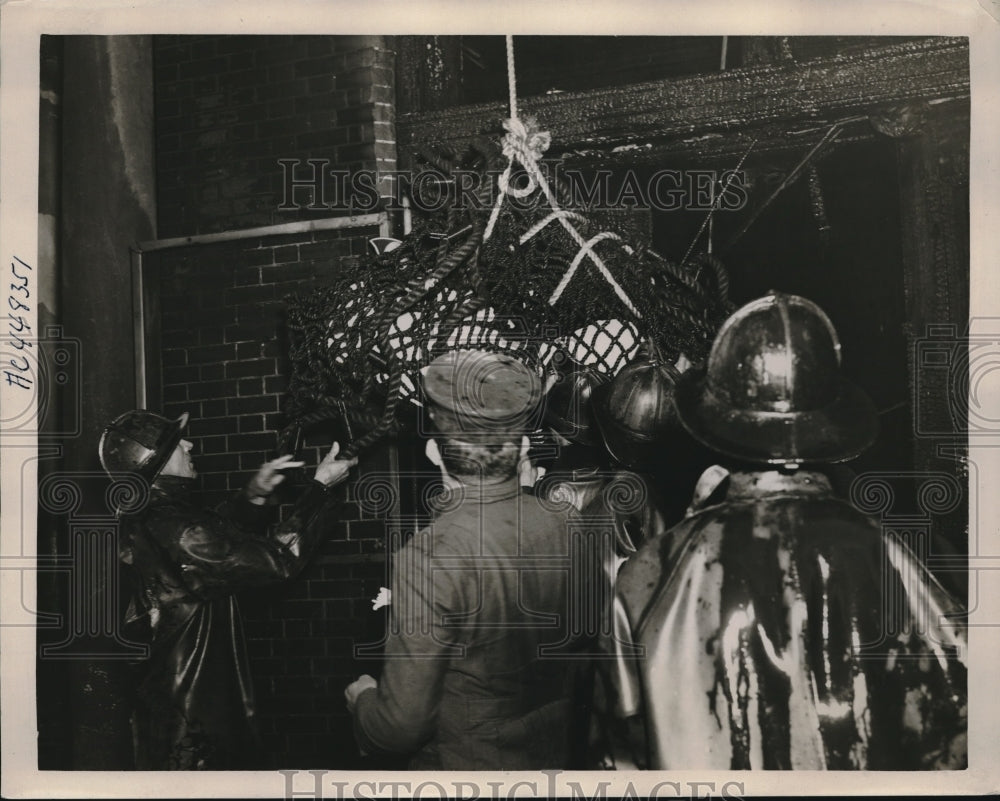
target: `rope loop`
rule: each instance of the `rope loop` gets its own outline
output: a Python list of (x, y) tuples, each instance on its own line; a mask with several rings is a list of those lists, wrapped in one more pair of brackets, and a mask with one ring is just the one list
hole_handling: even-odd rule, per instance
[(551, 133), (539, 130), (537, 123), (533, 118), (529, 117), (523, 120), (513, 117), (502, 122), (506, 133), (503, 138), (502, 149), (505, 156), (511, 161), (517, 160), (529, 170), (533, 169), (551, 145)]

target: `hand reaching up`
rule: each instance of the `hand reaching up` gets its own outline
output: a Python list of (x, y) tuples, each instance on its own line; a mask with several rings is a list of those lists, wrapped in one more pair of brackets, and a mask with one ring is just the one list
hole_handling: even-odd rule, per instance
[(329, 452), (317, 467), (314, 479), (329, 487), (340, 483), (345, 480), (351, 467), (358, 463), (357, 457), (347, 460), (337, 458), (340, 451), (339, 443), (335, 442)]
[(292, 461), (293, 457), (289, 454), (264, 463), (247, 485), (246, 492), (251, 502), (259, 505), (264, 503), (267, 497), (271, 495), (277, 485), (284, 481), (286, 477), (279, 471), (303, 466), (305, 462), (297, 461)]

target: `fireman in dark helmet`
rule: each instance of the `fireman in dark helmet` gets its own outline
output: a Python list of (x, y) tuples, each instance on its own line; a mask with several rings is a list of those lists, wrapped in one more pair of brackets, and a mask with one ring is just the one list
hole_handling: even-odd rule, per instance
[(295, 505), (292, 514), (267, 536), (263, 506), (284, 477), (282, 470), (303, 465), (287, 455), (264, 463), (244, 489), (215, 510), (206, 510), (193, 503), (190, 495), (197, 473), (191, 457), (191, 443), (181, 438), (189, 416), (170, 420), (142, 409), (123, 413), (104, 430), (99, 447), (100, 462), (110, 476), (133, 472), (149, 483), (149, 499), (143, 508), (120, 514), (120, 558), (132, 568), (138, 592), (129, 609), (127, 625), (145, 629), (150, 640), (150, 657), (143, 663), (133, 718), (137, 769), (246, 769), (260, 766), (261, 753), (254, 720), (254, 697), (236, 592), (289, 579), (303, 567), (323, 539), (333, 498), (330, 488), (344, 481), (356, 460), (340, 460), (336, 443), (318, 466), (313, 480)]
[(714, 492), (706, 492), (676, 527), (646, 543), (623, 567), (616, 586), (617, 640), (641, 646), (644, 655), (630, 660), (622, 673), (633, 678), (631, 713), (643, 716), (648, 734), (647, 763), (653, 769), (764, 769), (829, 770), (955, 769), (966, 766), (966, 637), (961, 609), (906, 546), (834, 494), (823, 468), (856, 457), (875, 440), (877, 415), (868, 397), (840, 374), (840, 343), (830, 320), (814, 303), (797, 296), (772, 293), (746, 305), (724, 323), (713, 344), (705, 372), (688, 371), (678, 380), (675, 402), (682, 424), (721, 459), (729, 471)]

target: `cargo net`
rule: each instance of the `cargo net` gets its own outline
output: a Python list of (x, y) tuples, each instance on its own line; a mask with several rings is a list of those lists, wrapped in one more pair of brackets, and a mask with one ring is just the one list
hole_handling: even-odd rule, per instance
[[(436, 186), (437, 198), (423, 194), (421, 204), (441, 211), (414, 215), (412, 229), (396, 247), (343, 264), (335, 284), (289, 299), (292, 373), (286, 410), (291, 421), (284, 438), (339, 416), (354, 438), (345, 453), (356, 453), (398, 427), (397, 405), (404, 400), (419, 400), (419, 371), (440, 354), (459, 347), (512, 354), (541, 373), (578, 363), (613, 376), (643, 346), (673, 363), (683, 356), (695, 365), (704, 360), (718, 326), (733, 309), (727, 298), (728, 278), (717, 258), (697, 253), (680, 266), (651, 251), (631, 216), (561, 205), (569, 193), (557, 182), (550, 189), (562, 218), (558, 220), (551, 201), (540, 195), (538, 202), (499, 202), (505, 187), (538, 192), (529, 174), (510, 169), (498, 180), (501, 156), (480, 142), (462, 156), (452, 151), (421, 152), (418, 167), (421, 186)], [(464, 183), (462, 203), (455, 189), (459, 172)], [(469, 188), (468, 174), (478, 175), (479, 183)], [(569, 235), (567, 221), (578, 234)]]

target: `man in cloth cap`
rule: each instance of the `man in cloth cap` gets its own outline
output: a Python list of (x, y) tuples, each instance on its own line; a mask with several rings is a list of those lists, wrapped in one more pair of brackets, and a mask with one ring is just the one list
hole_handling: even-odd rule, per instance
[(344, 691), (361, 751), (410, 754), (411, 769), (518, 770), (567, 767), (573, 725), (571, 696), (576, 675), (571, 602), (573, 551), (566, 511), (544, 503), (521, 487), (518, 474), (541, 395), (541, 378), (523, 363), (505, 355), (462, 349), (436, 358), (423, 372), (424, 399), (434, 428), (427, 455), (440, 466), (446, 490), (438, 500), (432, 524), (405, 544), (393, 558), (390, 616), (381, 680), (364, 675)]
[(292, 578), (307, 562), (330, 527), (326, 513), (334, 499), (328, 489), (344, 481), (355, 460), (337, 459), (337, 444), (316, 468), (315, 476), (288, 516), (269, 537), (264, 534), (266, 519), (261, 513), (268, 498), (283, 479), (282, 470), (303, 465), (286, 456), (264, 463), (245, 488), (214, 510), (204, 509), (190, 498), (198, 474), (190, 454), (193, 444), (182, 437), (189, 415), (171, 420), (143, 409), (122, 414), (105, 428), (99, 444), (100, 461), (110, 476), (133, 473), (149, 484), (148, 500), (141, 508), (120, 510), (120, 556), (134, 574), (138, 591), (127, 616), (126, 625), (147, 632), (151, 655), (144, 661), (133, 714), (136, 767), (143, 770), (244, 769), (260, 767), (262, 756), (256, 727), (253, 689), (236, 592)]
[(731, 471), (715, 494), (708, 489), (680, 525), (644, 545), (619, 573), (616, 602), (617, 639), (642, 647), (643, 655), (627, 660), (625, 675), (633, 677), (627, 712), (642, 715), (646, 723), (648, 767), (659, 769), (945, 769), (965, 767), (966, 717), (966, 644), (962, 610), (903, 544), (835, 495), (821, 467), (855, 457), (873, 443), (877, 418), (869, 398), (840, 375), (840, 344), (831, 322), (814, 303), (796, 296), (772, 293), (743, 307), (724, 323), (713, 345), (705, 373), (689, 371), (679, 379), (675, 401), (682, 422), (701, 442), (728, 459)]

